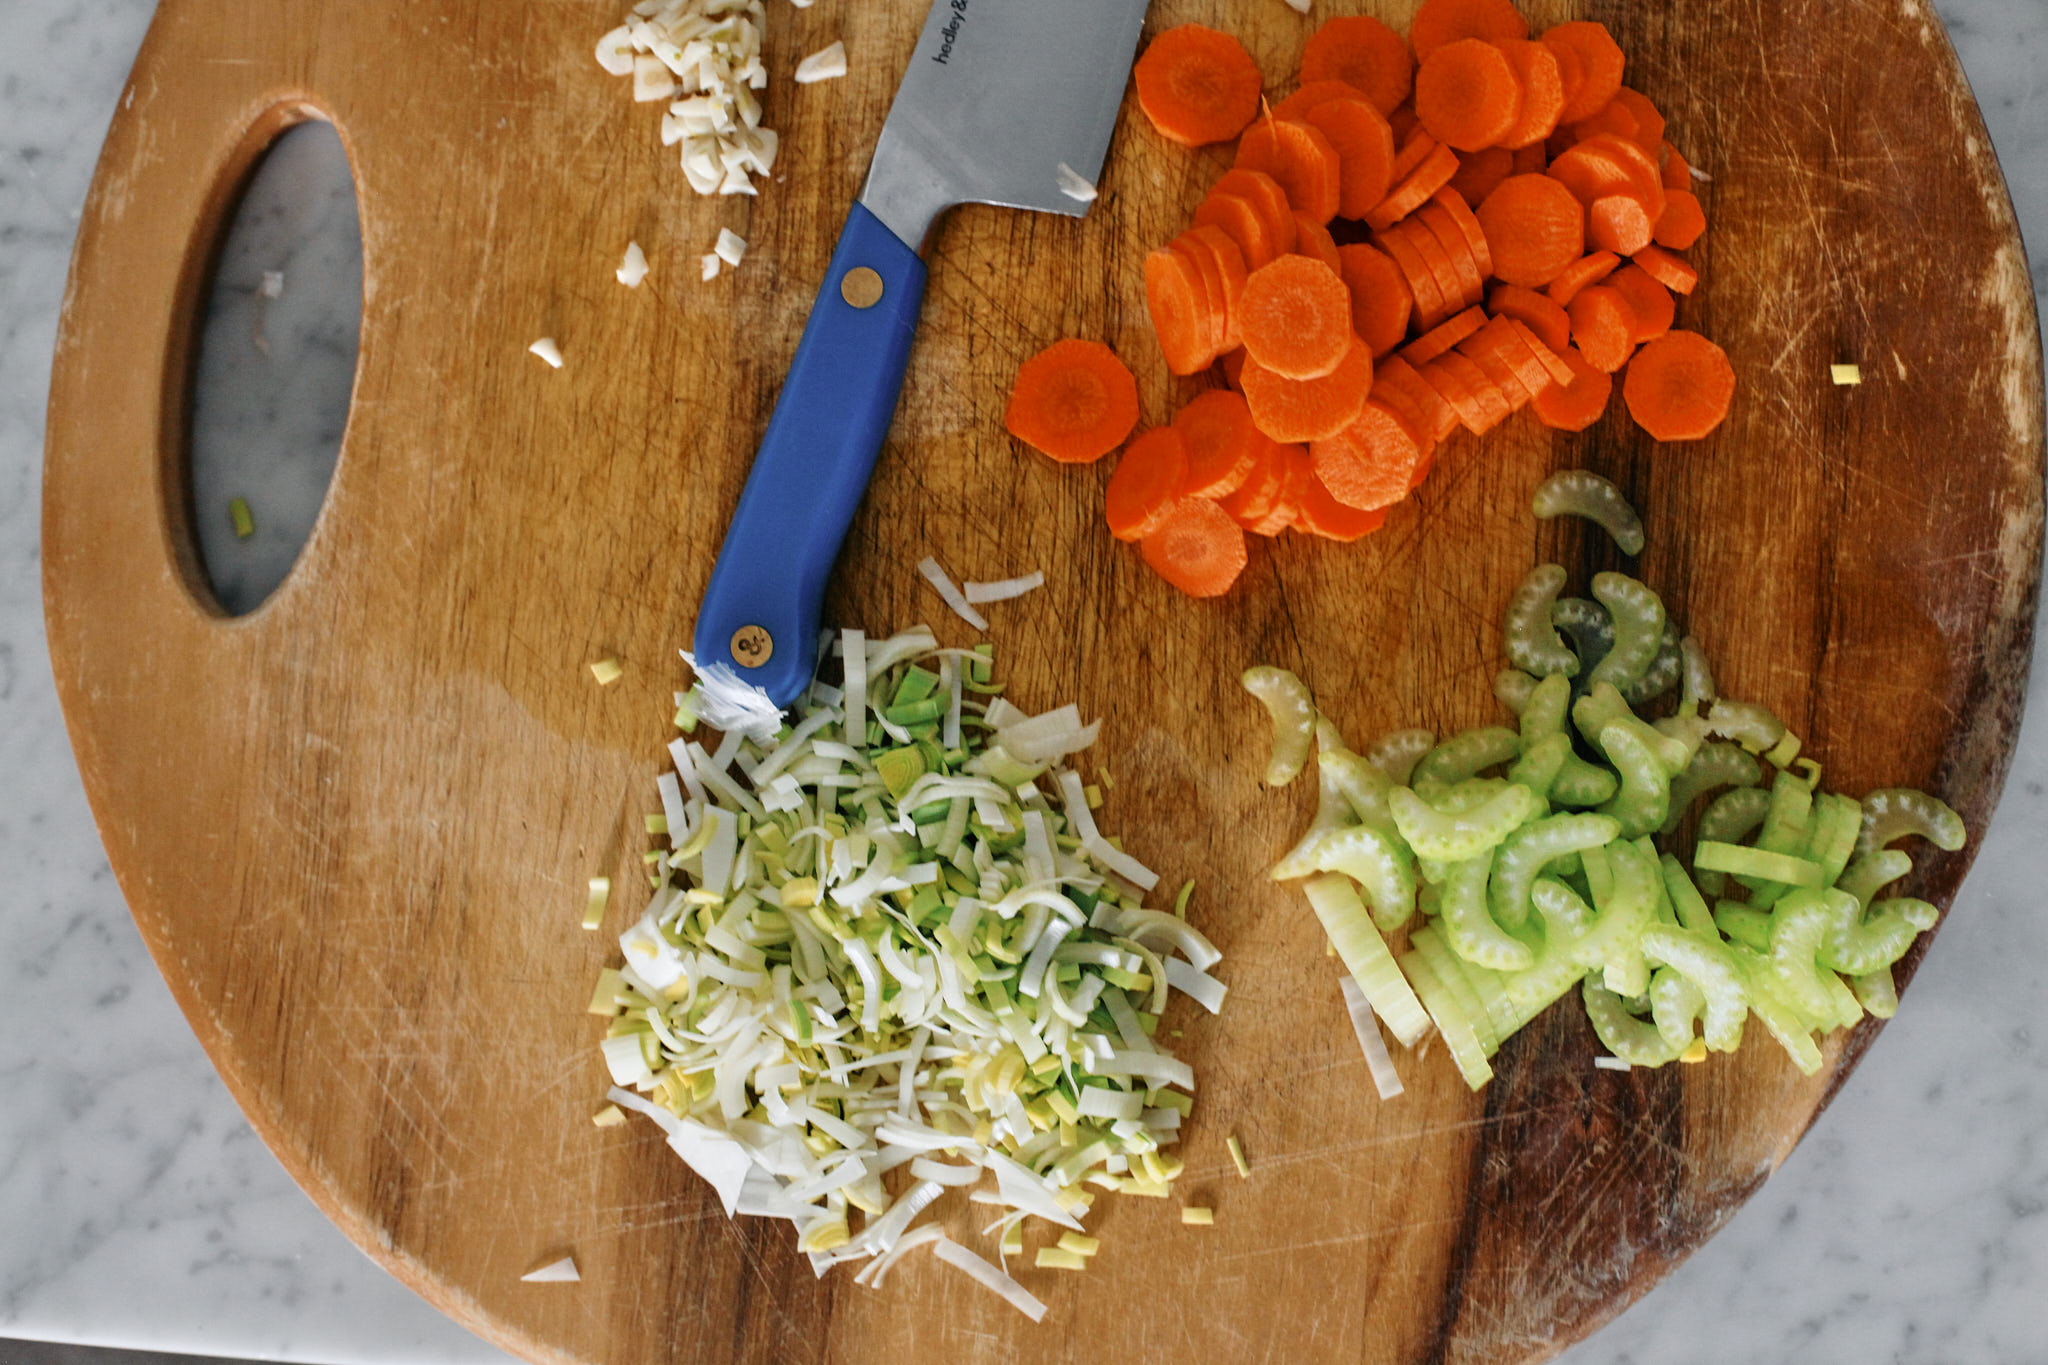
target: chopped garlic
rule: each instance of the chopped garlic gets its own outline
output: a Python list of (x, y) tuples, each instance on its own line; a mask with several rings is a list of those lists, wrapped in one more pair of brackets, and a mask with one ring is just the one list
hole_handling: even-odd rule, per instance
[(747, 241), (728, 229), (721, 229), (714, 252), (716, 256), (729, 265), (736, 267), (741, 263), (748, 246)]
[(714, 253), (704, 255), (701, 259), (701, 279), (707, 282), (716, 278), (719, 274), (722, 267), (721, 257)]
[(564, 1257), (540, 1266), (520, 1276), (522, 1282), (539, 1283), (580, 1282), (580, 1273), (572, 1257)]
[(758, 138), (763, 112), (755, 91), (765, 89), (768, 77), (761, 55), (765, 11), (758, 0), (663, 0), (659, 3), (637, 5), (621, 27), (606, 35), (597, 48), (600, 63), (609, 73), (633, 76), (635, 100), (647, 102), (674, 97), (658, 128), (662, 146), (686, 145), (680, 163), (692, 190), (700, 195), (756, 193), (751, 176), (770, 174), (777, 146), (772, 133)]
[(1069, 198), (1085, 203), (1092, 202), (1098, 197), (1095, 185), (1088, 181), (1065, 162), (1060, 162), (1056, 169), (1056, 176), (1061, 192)]
[(563, 355), (552, 337), (543, 337), (530, 345), (528, 351), (548, 364), (551, 368), (560, 369), (563, 365)]
[(845, 49), (842, 41), (835, 41), (827, 47), (804, 58), (798, 65), (794, 77), (797, 84), (815, 83), (844, 76), (848, 70)]
[(1287, 0), (1288, 5), (1298, 13), (1305, 14), (1310, 12), (1312, 0)]
[(619, 282), (630, 288), (637, 288), (649, 273), (649, 267), (645, 254), (636, 242), (630, 240), (622, 264), (615, 273)]
[(634, 68), (635, 48), (628, 28), (623, 24), (601, 37), (597, 45), (596, 54), (598, 63), (609, 74), (616, 76), (626, 76), (632, 74)]
[(1832, 364), (1830, 367), (1832, 383), (1837, 386), (1859, 386), (1862, 381), (1860, 366), (1855, 364)]
[(678, 88), (674, 75), (657, 57), (635, 56), (633, 70), (633, 97), (636, 102), (645, 103), (669, 98)]

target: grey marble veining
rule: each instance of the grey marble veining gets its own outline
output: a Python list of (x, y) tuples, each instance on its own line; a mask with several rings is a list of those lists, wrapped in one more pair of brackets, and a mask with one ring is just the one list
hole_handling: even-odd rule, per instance
[[(0, 895), (0, 1333), (343, 1365), (478, 1365), (506, 1358), (436, 1314), (360, 1255), (290, 1182), (232, 1105), (148, 960), (99, 848), (60, 723), (42, 639), (37, 535), (43, 407), (64, 270), (100, 140), (152, 7), (149, 0), (0, 0), (0, 866), (10, 874)], [(2048, 1051), (2023, 1006), (2040, 998), (2048, 932), (2038, 890), (2048, 878), (2048, 651), (2044, 651), (2005, 802), (1954, 912), (1879, 1045), (1778, 1175), (1712, 1241), (1634, 1309), (1564, 1357), (1573, 1365), (1755, 1361), (2048, 1362), (2048, 1335), (2036, 1306), (2048, 1289)], [(301, 399), (323, 365), (340, 364), (354, 298), (347, 260), (324, 247), (286, 259), (292, 224), (280, 218), (227, 273), (216, 327), (249, 341), (243, 372), (268, 377), (216, 412), (220, 432), (265, 435), (239, 450), (313, 451), (335, 432), (341, 412)], [(2006, 164), (2041, 286), (2048, 280), (2048, 11), (2041, 0), (1954, 0), (1942, 6)], [(308, 457), (292, 491), (254, 501), (259, 533), (244, 543), (227, 534), (225, 500), (253, 485), (253, 466), (235, 455), (196, 479), (195, 503), (224, 596), (246, 599), (289, 567), (293, 528), (311, 524), (324, 471)], [(283, 270), (283, 294), (261, 298), (261, 271)], [(282, 429), (247, 419), (269, 406), (291, 417)], [(330, 222), (341, 199), (309, 201)], [(269, 355), (253, 346), (259, 310)]]

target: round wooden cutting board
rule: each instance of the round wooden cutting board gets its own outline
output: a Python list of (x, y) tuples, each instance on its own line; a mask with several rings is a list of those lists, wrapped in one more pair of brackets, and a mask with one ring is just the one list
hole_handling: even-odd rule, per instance
[[(1106, 1243), (1087, 1275), (1021, 1271), (1052, 1311), (1037, 1328), (942, 1264), (913, 1258), (877, 1293), (811, 1274), (782, 1223), (729, 1222), (648, 1124), (592, 1128), (607, 1083), (585, 1001), (632, 903), (595, 936), (577, 927), (588, 875), (632, 887), (695, 602), (926, 5), (913, 0), (770, 4), (772, 70), (841, 37), (852, 60), (844, 81), (769, 91), (785, 157), (757, 202), (691, 198), (655, 122), (590, 56), (623, 0), (164, 0), (112, 128), (80, 236), (53, 381), (43, 530), (49, 636), (72, 737), (113, 866), (161, 970), (254, 1126), (328, 1213), (378, 1260), (469, 1327), (538, 1362), (1117, 1359), (1540, 1360), (1600, 1325), (1711, 1234), (1781, 1161), (1878, 1031), (1866, 1021), (1806, 1080), (1759, 1028), (1739, 1055), (1626, 1076), (1593, 1070), (1594, 1039), (1576, 1008), (1555, 1009), (1503, 1049), (1491, 1087), (1468, 1094), (1440, 1047), (1401, 1061), (1407, 1094), (1375, 1099), (1311, 914), (1262, 872), (1306, 818), (1309, 793), (1261, 787), (1266, 722), (1235, 681), (1253, 661), (1297, 668), (1356, 743), (1395, 726), (1487, 724), (1506, 595), (1534, 562), (1618, 566), (1599, 536), (1531, 519), (1528, 494), (1551, 469), (1584, 465), (1619, 480), (1650, 528), (1639, 571), (1708, 648), (1723, 686), (1790, 719), (1839, 791), (1924, 784), (1983, 831), (2002, 783), (2023, 692), (2043, 540), (2043, 381), (2029, 273), (1991, 147), (1944, 34), (1925, 0), (1637, 0), (1529, 6), (1531, 20), (1605, 19), (1704, 181), (1703, 287), (1680, 315), (1729, 349), (1743, 384), (1733, 417), (1706, 443), (1659, 448), (1616, 411), (1583, 438), (1552, 437), (1525, 418), (1447, 447), (1430, 482), (1364, 543), (1261, 542), (1239, 587), (1219, 602), (1179, 598), (1101, 528), (1102, 467), (1056, 468), (1001, 433), (1002, 399), (1021, 358), (1061, 335), (1104, 337), (1135, 364), (1148, 421), (1163, 422), (1196, 386), (1165, 378), (1141, 301), (1142, 254), (1178, 230), (1229, 154), (1167, 146), (1128, 102), (1094, 211), (1082, 222), (971, 208), (937, 234), (928, 307), (897, 424), (846, 551), (829, 618), (880, 633), (927, 619), (949, 643), (969, 638), (913, 572), (927, 552), (967, 578), (1046, 570), (1046, 590), (990, 611), (1014, 698), (1106, 717), (1098, 758), (1117, 778), (1103, 821), (1169, 881), (1201, 879), (1192, 915), (1226, 952), (1224, 1014), (1172, 1016), (1201, 1084), (1184, 1145), (1187, 1199), (1217, 1207), (1214, 1229), (1182, 1229), (1171, 1201), (1107, 1200), (1090, 1222)], [(296, 572), (261, 610), (226, 619), (195, 568), (184, 470), (187, 386), (211, 252), (245, 174), (279, 128), (311, 116), (336, 123), (356, 171), (365, 248), (364, 317), (354, 406), (328, 504)], [(1312, 22), (1274, 0), (1158, 0), (1152, 29), (1198, 19), (1239, 34), (1285, 94)], [(1923, 858), (1917, 894), (1950, 904), (1975, 848)], [(724, 223), (753, 244), (742, 268), (702, 285), (695, 268)], [(636, 292), (611, 279), (628, 238), (646, 247), (656, 273)], [(580, 1285), (522, 1285), (523, 1270), (573, 1253)], [(600, 690), (585, 665), (614, 654), (626, 679)], [(524, 352), (547, 334), (568, 359), (554, 372)], [(1834, 361), (1861, 364), (1861, 387), (1831, 386)], [(1240, 1182), (1224, 1151), (1234, 1133), (1253, 1163)], [(983, 1247), (964, 1208), (947, 1225)]]

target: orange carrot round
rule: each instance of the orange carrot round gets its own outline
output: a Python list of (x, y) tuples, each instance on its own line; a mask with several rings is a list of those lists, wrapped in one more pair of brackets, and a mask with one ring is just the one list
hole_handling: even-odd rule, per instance
[(1654, 222), (1642, 201), (1629, 194), (1612, 194), (1595, 199), (1588, 207), (1587, 242), (1597, 249), (1611, 251), (1621, 255), (1631, 255), (1652, 243)]
[(1352, 323), (1355, 334), (1378, 357), (1392, 351), (1405, 336), (1413, 306), (1412, 292), (1393, 260), (1371, 244), (1357, 243), (1339, 246), (1340, 273), (1351, 294)]
[(1105, 518), (1113, 536), (1121, 541), (1137, 541), (1162, 526), (1181, 494), (1187, 468), (1182, 439), (1172, 427), (1150, 429), (1131, 442), (1118, 461), (1105, 492)]
[(1535, 289), (1546, 285), (1579, 259), (1584, 249), (1585, 212), (1568, 188), (1546, 175), (1522, 175), (1507, 179), (1477, 210), (1476, 215), (1491, 252), (1494, 275), (1504, 281)]
[(1235, 391), (1241, 392), (1241, 373), (1247, 357), (1242, 345), (1219, 358), (1219, 363), (1225, 384)]
[(1250, 476), (1267, 441), (1256, 428), (1248, 405), (1241, 394), (1222, 388), (1201, 393), (1176, 415), (1171, 428), (1178, 436), (1185, 455), (1185, 479), (1180, 491), (1189, 496), (1221, 498), (1237, 490)]
[(1249, 558), (1242, 528), (1217, 504), (1200, 498), (1184, 498), (1175, 503), (1160, 525), (1139, 542), (1145, 562), (1170, 584), (1192, 597), (1213, 597), (1227, 592), (1241, 574)]
[(1411, 367), (1423, 365), (1450, 350), (1486, 325), (1487, 316), (1484, 310), (1475, 307), (1466, 309), (1401, 349), (1399, 359)]
[(1667, 196), (1657, 164), (1634, 142), (1613, 134), (1597, 134), (1574, 145), (1555, 158), (1545, 172), (1567, 186), (1582, 204), (1590, 205), (1603, 196), (1626, 194), (1641, 200), (1652, 221), (1662, 213)]
[[(1444, 191), (1413, 215), (1413, 221), (1427, 230), (1442, 250), (1452, 269), (1459, 303), (1466, 307), (1482, 301), (1488, 271), (1482, 268), (1474, 252), (1471, 241), (1444, 205)], [(1483, 231), (1478, 234), (1483, 243)]]
[(1536, 347), (1525, 341), (1526, 331), (1510, 318), (1501, 317), (1488, 320), (1464, 347), (1469, 353), (1482, 350), (1489, 352), (1510, 370), (1528, 398), (1532, 399), (1558, 382), (1538, 355)]
[(1430, 363), (1454, 376), (1476, 406), (1481, 416), (1480, 424), (1471, 428), (1475, 434), (1483, 435), (1512, 414), (1513, 405), (1492, 376), (1465, 354), (1455, 350)]
[(1523, 100), (1521, 114), (1515, 126), (1501, 141), (1501, 145), (1514, 149), (1540, 144), (1556, 129), (1565, 103), (1561, 69), (1555, 51), (1540, 42), (1525, 40), (1498, 43), (1497, 47), (1508, 60), (1522, 88)]
[(1483, 202), (1487, 196), (1513, 173), (1514, 153), (1504, 147), (1493, 147), (1460, 155), (1460, 170), (1452, 178), (1449, 188), (1457, 191), (1468, 205)]
[(1453, 186), (1447, 186), (1432, 197), (1432, 204), (1441, 207), (1462, 235), (1469, 255), (1482, 281), (1493, 276), (1494, 268), (1489, 244), (1470, 204)]
[(1335, 500), (1358, 509), (1371, 510), (1390, 506), (1408, 495), (1414, 470), (1424, 451), (1418, 438), (1389, 406), (1377, 400), (1367, 401), (1354, 423), (1309, 447), (1314, 473)]
[(1548, 374), (1551, 384), (1570, 384), (1575, 374), (1561, 356), (1561, 348), (1555, 350), (1547, 345), (1520, 319), (1509, 317), (1513, 335)]
[(1333, 100), (1350, 99), (1366, 99), (1364, 92), (1340, 79), (1305, 80), (1294, 93), (1272, 106), (1271, 113), (1274, 118), (1304, 121), (1307, 113), (1322, 104)]
[(1563, 351), (1570, 343), (1570, 319), (1564, 308), (1542, 293), (1520, 286), (1504, 283), (1495, 286), (1488, 295), (1487, 308), (1494, 315), (1512, 317), (1524, 323), (1546, 347), (1553, 351)]
[(1328, 229), (1306, 215), (1297, 214), (1297, 245), (1294, 254), (1320, 261), (1341, 276), (1341, 258), (1333, 238)]
[(1184, 249), (1206, 253), (1207, 263), (1216, 267), (1222, 295), (1222, 333), (1218, 351), (1233, 349), (1242, 343), (1237, 329), (1242, 293), (1248, 281), (1249, 272), (1246, 260), (1237, 245), (1229, 235), (1217, 227), (1197, 225), (1177, 239)]
[(1613, 102), (1630, 113), (1635, 122), (1636, 130), (1633, 139), (1654, 162), (1661, 158), (1666, 126), (1666, 119), (1650, 100), (1640, 92), (1624, 86), (1616, 92)]
[(1584, 257), (1570, 265), (1550, 283), (1545, 292), (1555, 303), (1567, 308), (1580, 291), (1589, 286), (1601, 282), (1619, 266), (1620, 258), (1611, 252), (1597, 252)]
[(1425, 0), (1411, 23), (1409, 40), (1419, 60), (1425, 60), (1435, 51), (1455, 41), (1473, 38), (1487, 42), (1519, 40), (1528, 37), (1528, 23), (1509, 0)]
[(1580, 73), (1580, 82), (1561, 113), (1561, 120), (1569, 124), (1587, 118), (1611, 102), (1622, 85), (1625, 68), (1625, 54), (1604, 24), (1588, 21), (1574, 21), (1553, 26), (1542, 34), (1541, 41), (1550, 46), (1569, 51)]
[(1254, 363), (1284, 378), (1309, 381), (1329, 374), (1343, 361), (1352, 347), (1351, 300), (1341, 277), (1322, 260), (1292, 254), (1277, 259), (1250, 275), (1242, 301), (1241, 329), (1246, 348)]
[(1168, 369), (1176, 375), (1192, 375), (1212, 362), (1217, 352), (1210, 345), (1210, 315), (1206, 295), (1196, 265), (1181, 253), (1164, 246), (1148, 254), (1144, 268), (1148, 310)]
[(1304, 123), (1266, 117), (1247, 130), (1240, 141), (1235, 165), (1268, 174), (1283, 188), (1292, 207), (1324, 224), (1336, 216), (1341, 196), (1340, 162), (1335, 148), (1320, 130)]
[(1696, 333), (1675, 330), (1643, 347), (1630, 365), (1624, 385), (1624, 399), (1637, 424), (1659, 441), (1701, 440), (1719, 426), (1730, 410), (1737, 378), (1723, 349)]
[(1417, 370), (1396, 355), (1376, 364), (1373, 394), (1398, 412), (1427, 447), (1449, 436), (1458, 424), (1458, 416), (1439, 391)]
[(1668, 142), (1664, 145), (1661, 170), (1663, 182), (1668, 191), (1688, 190), (1693, 190), (1693, 178), (1689, 162)]
[(1414, 304), (1414, 322), (1420, 327), (1433, 326), (1451, 311), (1436, 281), (1435, 273), (1420, 256), (1407, 235), (1396, 226), (1378, 232), (1373, 243), (1394, 261), (1410, 291)]
[(1303, 493), (1316, 481), (1306, 453), (1302, 446), (1290, 444), (1277, 447), (1283, 473), (1281, 488), (1272, 508), (1264, 518), (1239, 522), (1247, 532), (1266, 537), (1277, 537), (1296, 524)]
[[(1443, 315), (1467, 306), (1465, 283), (1462, 273), (1439, 238), (1419, 216), (1415, 215), (1390, 229), (1387, 235), (1405, 237), (1432, 273), (1443, 301)], [(1434, 325), (1427, 318), (1424, 325)]]
[(1572, 321), (1574, 343), (1590, 364), (1608, 373), (1617, 372), (1628, 363), (1633, 350), (1636, 319), (1624, 296), (1618, 291), (1603, 284), (1585, 288), (1573, 300), (1568, 310)]
[(1196, 208), (1192, 221), (1198, 226), (1213, 226), (1227, 234), (1236, 243), (1248, 268), (1257, 269), (1282, 253), (1276, 249), (1271, 232), (1258, 207), (1245, 197), (1213, 189)]
[(1367, 16), (1349, 16), (1330, 19), (1309, 39), (1304, 49), (1301, 74), (1304, 82), (1341, 81), (1361, 92), (1383, 115), (1389, 115), (1407, 99), (1412, 87), (1413, 61), (1401, 36), (1380, 20)]
[(1236, 38), (1201, 25), (1185, 24), (1159, 33), (1135, 64), (1135, 82), (1141, 108), (1159, 132), (1172, 141), (1193, 146), (1225, 141), (1237, 136), (1258, 113), (1263, 79), (1256, 64)]
[(1429, 152), (1407, 177), (1400, 179), (1384, 200), (1365, 216), (1367, 224), (1376, 230), (1381, 230), (1401, 220), (1425, 203), (1447, 185), (1459, 169), (1457, 154), (1448, 147), (1431, 140)]
[(1531, 408), (1543, 424), (1551, 429), (1572, 432), (1583, 431), (1597, 421), (1604, 412), (1610, 399), (1613, 383), (1612, 376), (1595, 368), (1574, 348), (1567, 348), (1561, 355), (1575, 376), (1569, 384), (1556, 384), (1535, 398)]
[(1210, 189), (1210, 195), (1232, 194), (1249, 202), (1255, 209), (1270, 235), (1274, 255), (1285, 254), (1293, 249), (1293, 210), (1284, 189), (1268, 175), (1246, 168), (1233, 167), (1225, 172)]
[(1327, 376), (1307, 381), (1290, 380), (1262, 366), (1255, 356), (1248, 358), (1242, 376), (1244, 394), (1259, 430), (1272, 439), (1283, 443), (1312, 441), (1332, 435), (1354, 421), (1371, 391), (1373, 367), (1369, 350), (1361, 344), (1354, 345), (1341, 364)]
[(1293, 519), (1294, 528), (1306, 534), (1343, 543), (1351, 543), (1380, 528), (1388, 515), (1387, 508), (1359, 509), (1340, 502), (1332, 496), (1319, 477), (1310, 477), (1300, 487)]
[(1523, 107), (1523, 91), (1513, 66), (1499, 48), (1481, 39), (1467, 38), (1444, 44), (1424, 58), (1416, 75), (1415, 106), (1423, 127), (1440, 142), (1459, 151), (1473, 151), (1500, 144), (1518, 127)]
[(1242, 527), (1250, 527), (1264, 521), (1280, 503), (1286, 484), (1289, 465), (1289, 452), (1300, 448), (1287, 446), (1262, 437), (1253, 468), (1243, 484), (1234, 492), (1218, 500), (1218, 505)]
[(1093, 340), (1067, 339), (1053, 344), (1024, 363), (1013, 385), (1004, 421), (1011, 434), (1061, 463), (1084, 463), (1099, 459), (1124, 441), (1136, 424), (1138, 413), (1136, 383), (1130, 371), (1108, 347)]
[(1675, 303), (1670, 292), (1638, 265), (1628, 264), (1618, 269), (1603, 283), (1623, 294), (1635, 318), (1634, 343), (1640, 345), (1663, 335), (1671, 329), (1675, 320)]
[(1689, 190), (1675, 189), (1668, 192), (1664, 213), (1655, 221), (1654, 240), (1657, 245), (1674, 250), (1687, 250), (1704, 234), (1707, 224), (1703, 209), (1697, 196)]
[(1183, 233), (1169, 245), (1194, 265), (1204, 303), (1203, 349), (1212, 358), (1227, 349), (1225, 342), (1228, 329), (1228, 303), (1221, 268), (1214, 255), (1188, 233)]
[(1339, 163), (1339, 216), (1359, 220), (1384, 198), (1391, 187), (1395, 151), (1391, 128), (1377, 109), (1361, 98), (1324, 100), (1300, 118), (1323, 133), (1336, 151)]
[(1453, 353), (1467, 359), (1481, 371), (1510, 413), (1519, 411), (1533, 400), (1534, 394), (1527, 386), (1521, 374), (1498, 349), (1476, 336), (1469, 339)]
[(1698, 282), (1698, 272), (1683, 260), (1656, 246), (1649, 246), (1635, 254), (1635, 263), (1675, 294), (1688, 295), (1692, 293)]
[(1466, 429), (1476, 434), (1488, 428), (1486, 414), (1476, 395), (1459, 375), (1452, 373), (1445, 363), (1457, 357), (1452, 353), (1418, 368), (1417, 373), (1443, 399)]

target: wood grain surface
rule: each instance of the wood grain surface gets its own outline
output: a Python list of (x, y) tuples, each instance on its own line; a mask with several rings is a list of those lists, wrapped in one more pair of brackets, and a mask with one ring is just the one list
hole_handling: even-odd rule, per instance
[[(590, 59), (623, 0), (164, 0), (114, 123), (81, 231), (53, 380), (43, 525), (49, 638), (71, 734), (112, 864), (162, 972), (255, 1127), (334, 1220), (389, 1269), (478, 1332), (538, 1362), (1158, 1359), (1537, 1361), (1602, 1324), (1713, 1232), (1779, 1163), (1878, 1031), (1866, 1021), (1808, 1081), (1765, 1039), (1699, 1066), (1604, 1074), (1579, 1011), (1555, 1009), (1503, 1049), (1491, 1088), (1468, 1095), (1440, 1048), (1404, 1063), (1405, 1097), (1375, 1100), (1310, 913), (1260, 874), (1306, 817), (1307, 793), (1263, 790), (1264, 721), (1234, 682), (1251, 661), (1298, 668), (1356, 743), (1395, 725), (1488, 722), (1504, 600), (1533, 562), (1614, 566), (1601, 538), (1529, 517), (1527, 495), (1552, 468), (1590, 466), (1626, 487), (1650, 528), (1640, 571), (1710, 650), (1723, 686), (1791, 719), (1840, 791), (1916, 783), (1945, 794), (1980, 835), (2001, 787), (2023, 692), (2042, 538), (2042, 374), (2028, 269), (1989, 142), (1938, 20), (1925, 0), (1638, 0), (1530, 5), (1533, 20), (1606, 19), (1692, 162), (1709, 172), (1703, 287), (1680, 315), (1727, 346), (1743, 382), (1733, 418), (1707, 443), (1659, 449), (1617, 412), (1582, 438), (1552, 437), (1525, 419), (1449, 447), (1426, 488), (1362, 544), (1264, 543), (1228, 599), (1182, 600), (1101, 530), (1102, 468), (1053, 468), (1001, 434), (1001, 399), (1020, 359), (1057, 336), (1100, 336), (1137, 361), (1147, 419), (1161, 422), (1193, 390), (1155, 364), (1138, 263), (1181, 224), (1228, 154), (1165, 146), (1128, 101), (1096, 209), (1084, 223), (969, 208), (936, 235), (928, 310), (896, 426), (846, 551), (828, 617), (879, 633), (928, 619), (950, 643), (966, 639), (911, 567), (927, 552), (969, 578), (1046, 569), (1046, 590), (990, 612), (1016, 698), (1105, 716), (1101, 753), (1118, 780), (1104, 820), (1170, 880), (1202, 878), (1194, 915), (1225, 951), (1223, 1016), (1175, 1018), (1201, 1086), (1184, 1145), (1187, 1198), (1217, 1207), (1214, 1229), (1182, 1229), (1169, 1202), (1110, 1200), (1092, 1220), (1107, 1244), (1086, 1276), (1022, 1272), (1052, 1310), (1037, 1329), (944, 1265), (912, 1259), (877, 1294), (811, 1275), (782, 1223), (729, 1222), (648, 1125), (591, 1128), (606, 1080), (584, 1001), (612, 942), (577, 928), (587, 875), (631, 884), (695, 601), (925, 7), (917, 0), (770, 4), (772, 68), (841, 37), (853, 62), (844, 81), (768, 93), (785, 158), (759, 202), (694, 200), (642, 107)], [(225, 618), (195, 565), (184, 459), (195, 314), (236, 188), (279, 128), (315, 116), (337, 125), (356, 172), (365, 245), (364, 316), (354, 405), (328, 504), (293, 576), (252, 616)], [(1275, 0), (1157, 0), (1152, 29), (1197, 18), (1241, 34), (1282, 95), (1312, 24)], [(743, 268), (702, 286), (693, 264), (726, 223), (753, 243)], [(1924, 859), (1917, 892), (1948, 906), (1975, 845)], [(647, 247), (656, 274), (632, 293), (610, 274), (629, 237)], [(522, 1285), (519, 1273), (568, 1252), (581, 1285)], [(550, 372), (523, 348), (554, 335), (568, 364)], [(584, 665), (621, 657), (626, 680), (599, 690)], [(1861, 388), (1830, 387), (1829, 362), (1861, 363)], [(1235, 1132), (1254, 1165), (1241, 1183), (1223, 1150)]]

